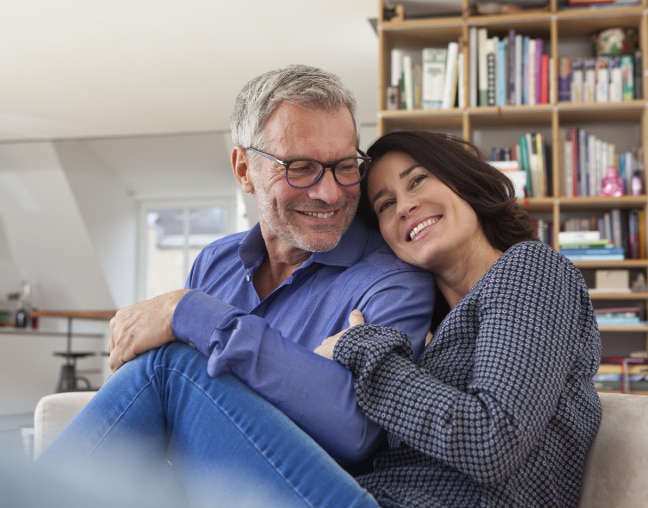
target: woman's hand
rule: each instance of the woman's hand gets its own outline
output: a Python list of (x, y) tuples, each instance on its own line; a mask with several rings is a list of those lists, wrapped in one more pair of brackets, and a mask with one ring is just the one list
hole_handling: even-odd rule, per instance
[[(315, 353), (330, 359), (333, 359), (333, 351), (335, 346), (343, 334), (348, 328), (346, 328), (337, 334), (326, 339), (314, 350)], [(365, 323), (363, 315), (359, 310), (355, 309), (350, 313), (349, 320), (349, 327), (351, 327)]]

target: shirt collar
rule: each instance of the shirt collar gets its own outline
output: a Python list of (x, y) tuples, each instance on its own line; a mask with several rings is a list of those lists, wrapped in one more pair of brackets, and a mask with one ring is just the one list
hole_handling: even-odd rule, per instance
[[(362, 258), (365, 253), (370, 242), (377, 248), (382, 241), (379, 234), (371, 230), (358, 219), (354, 219), (348, 230), (342, 237), (339, 243), (330, 251), (314, 253), (302, 264), (302, 268), (315, 262), (327, 265), (348, 267), (352, 265)], [(251, 268), (257, 266), (266, 254), (266, 250), (259, 223), (256, 223), (243, 237), (239, 246), (239, 254), (246, 268)]]

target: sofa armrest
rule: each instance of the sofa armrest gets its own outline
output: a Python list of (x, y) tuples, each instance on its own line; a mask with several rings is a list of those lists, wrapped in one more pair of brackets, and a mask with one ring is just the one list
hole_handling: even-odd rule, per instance
[(63, 429), (87, 403), (94, 395), (97, 391), (84, 391), (80, 392), (69, 392), (57, 393), (45, 396), (38, 401), (34, 414), (34, 459), (36, 459)]
[(645, 478), (648, 467), (648, 396), (623, 394), (600, 393), (602, 408), (602, 421), (595, 438), (591, 446), (586, 460), (581, 490), (579, 506), (585, 508), (614, 507), (630, 507), (645, 506), (648, 496), (648, 483)]

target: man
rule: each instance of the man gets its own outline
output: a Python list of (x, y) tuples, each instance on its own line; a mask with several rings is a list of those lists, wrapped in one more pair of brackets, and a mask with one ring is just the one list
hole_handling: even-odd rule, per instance
[[(364, 416), (357, 403), (351, 374), (336, 363), (312, 353), (322, 340), (348, 326), (347, 318), (354, 307), (361, 310), (367, 322), (398, 328), (409, 334), (418, 356), (422, 350), (432, 314), (434, 287), (430, 276), (398, 260), (379, 237), (354, 219), (367, 160), (359, 149), (355, 98), (334, 75), (312, 67), (292, 66), (261, 75), (248, 83), (237, 97), (232, 123), (234, 173), (243, 190), (254, 195), (260, 220), (250, 231), (233, 235), (206, 246), (195, 262), (185, 288), (121, 309), (111, 322), (110, 365), (116, 372), (85, 410), (52, 447), (51, 456), (74, 444), (80, 457), (96, 454), (103, 448), (115, 453), (117, 437), (129, 436), (129, 450), (145, 455), (158, 454), (195, 473), (197, 464), (224, 459), (220, 434), (212, 405), (222, 412), (220, 398), (226, 398), (235, 410), (252, 408), (254, 424), (263, 425), (261, 417), (272, 410), (266, 400), (284, 413), (341, 463), (351, 465), (370, 457), (382, 440), (381, 430)], [(262, 396), (263, 400), (248, 391), (247, 387)]]

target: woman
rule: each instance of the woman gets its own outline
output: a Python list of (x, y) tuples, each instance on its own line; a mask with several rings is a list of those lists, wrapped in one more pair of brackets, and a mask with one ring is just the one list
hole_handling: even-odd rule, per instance
[[(401, 259), (432, 272), (449, 309), (416, 365), (407, 338), (396, 330), (367, 325), (355, 326), (325, 341), (316, 352), (335, 359), (354, 373), (359, 401), (366, 414), (389, 432), (389, 449), (377, 455), (372, 473), (356, 478), (383, 506), (577, 506), (584, 459), (601, 420), (600, 403), (592, 382), (600, 359), (600, 338), (586, 286), (578, 269), (545, 243), (535, 241), (531, 221), (517, 206), (513, 187), (507, 177), (481, 159), (475, 147), (447, 135), (423, 132), (398, 132), (382, 137), (367, 151), (372, 160), (363, 196), (386, 241)], [(350, 324), (363, 323), (358, 312), (350, 318)]]

